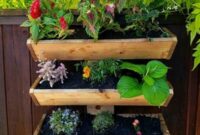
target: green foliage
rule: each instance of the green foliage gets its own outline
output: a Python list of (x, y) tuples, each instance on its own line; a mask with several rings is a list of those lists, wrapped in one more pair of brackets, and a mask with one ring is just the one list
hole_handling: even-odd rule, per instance
[(30, 4), (32, 0), (0, 0), (0, 9), (26, 9)]
[(105, 79), (109, 76), (113, 76), (111, 75), (117, 76), (118, 72), (120, 69), (119, 65), (120, 65), (119, 61), (118, 60), (106, 59), (107, 60), (91, 61), (86, 61), (79, 64), (76, 64), (76, 66), (82, 66), (83, 70), (85, 66), (86, 67), (89, 67), (90, 71), (90, 75), (89, 78), (85, 78), (83, 79), (87, 79), (91, 82), (92, 86), (93, 84), (97, 84), (105, 82)]
[(132, 71), (137, 73), (141, 76), (142, 80), (140, 83), (136, 78), (134, 78), (127, 76), (122, 76), (119, 81), (117, 85), (117, 88), (122, 98), (129, 98), (138, 96), (142, 94), (143, 94), (146, 99), (150, 104), (158, 106), (163, 105), (161, 104), (165, 101), (169, 94), (169, 86), (166, 80), (166, 76), (168, 69), (167, 65), (166, 67), (162, 62), (155, 60), (153, 60), (149, 62), (148, 61), (147, 65), (139, 65), (126, 62), (125, 62), (120, 65), (121, 69), (124, 69)]
[[(119, 24), (116, 22), (114, 22), (115, 5), (114, 4), (116, 3), (106, 2), (104, 0), (104, 4), (98, 1), (91, 2), (91, 0), (86, 0), (85, 2), (81, 2), (78, 9), (79, 13), (78, 22), (82, 22), (86, 32), (88, 35), (96, 40), (97, 40), (102, 29), (102, 28), (107, 29), (112, 29), (116, 31), (122, 31)], [(105, 31), (104, 29), (103, 31)]]
[[(199, 35), (200, 35), (200, 3), (195, 3), (193, 6), (193, 10), (189, 16), (188, 19), (187, 25), (187, 29), (190, 35), (190, 44), (193, 44), (194, 41), (196, 36)], [(197, 46), (194, 50), (195, 50), (194, 54), (193, 55), (195, 59), (194, 61), (194, 65), (193, 69), (195, 69), (200, 63), (200, 40), (196, 42)]]
[(67, 135), (71, 135), (75, 132), (77, 127), (79, 123), (79, 116), (78, 112), (74, 111), (73, 111), (69, 109), (61, 110), (60, 107), (57, 111), (53, 111), (50, 117), (49, 124), (50, 124), (50, 128), (52, 129), (54, 133), (59, 134), (63, 133)]
[(92, 123), (93, 125), (92, 124), (94, 131), (98, 134), (103, 134), (110, 128), (114, 125), (114, 120), (111, 113), (107, 112), (102, 112), (98, 114), (97, 115), (93, 121)]

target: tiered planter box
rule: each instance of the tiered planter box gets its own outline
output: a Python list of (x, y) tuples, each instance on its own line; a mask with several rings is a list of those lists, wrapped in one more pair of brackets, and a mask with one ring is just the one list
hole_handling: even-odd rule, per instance
[(174, 51), (176, 46), (177, 40), (176, 36), (169, 32), (167, 33), (170, 33), (170, 37), (166, 38), (153, 38), (149, 39), (145, 38), (135, 39), (108, 39), (95, 41), (93, 40), (75, 40), (77, 39), (71, 40), (43, 40), (39, 41), (36, 45), (30, 38), (27, 42), (28, 47), (31, 53), (34, 60), (61, 60), (94, 60), (110, 58), (117, 59), (170, 59)]
[[(129, 99), (121, 98), (120, 95), (116, 89), (108, 89), (100, 90), (104, 92), (102, 92), (101, 93), (99, 89), (36, 89), (36, 88), (40, 81), (39, 77), (34, 83), (31, 88), (30, 90), (30, 94), (32, 98), (36, 105), (48, 106), (51, 105), (126, 105), (145, 106), (150, 106), (146, 100), (145, 101), (144, 95)], [(163, 106), (167, 106), (173, 96), (173, 89), (174, 88), (170, 87), (170, 94), (168, 98), (162, 105)]]
[[(153, 113), (154, 117), (158, 118), (159, 119), (160, 119), (161, 130), (163, 133), (163, 135), (170, 135), (170, 133), (167, 126), (163, 116), (162, 114), (154, 114)], [(40, 131), (42, 126), (44, 122), (44, 120), (46, 116), (46, 114), (44, 114), (41, 119), (36, 129), (35, 130), (33, 135), (40, 135)], [(121, 116), (126, 117), (130, 117), (135, 115), (133, 114), (122, 114)], [(151, 117), (152, 114), (149, 114)]]

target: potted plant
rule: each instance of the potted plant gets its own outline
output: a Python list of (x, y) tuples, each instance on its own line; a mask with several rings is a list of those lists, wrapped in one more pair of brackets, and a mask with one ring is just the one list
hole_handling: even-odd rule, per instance
[[(88, 0), (79, 2), (77, 19), (70, 7), (67, 3), (63, 3), (57, 0), (46, 1), (48, 0), (41, 1), (36, 0), (32, 4), (28, 17), (30, 19), (21, 25), (25, 27), (30, 27), (31, 36), (27, 43), (32, 55), (35, 60), (55, 60), (53, 59), (62, 60), (92, 60), (112, 58), (123, 59), (170, 59), (176, 46), (177, 41), (176, 37), (172, 33), (165, 29), (160, 27), (156, 19), (161, 12), (159, 9), (163, 11), (165, 2), (161, 3), (132, 2), (130, 1), (118, 1), (108, 2)], [(157, 3), (157, 8), (151, 8)], [(119, 15), (123, 19), (117, 19)], [(78, 23), (74, 25), (76, 19)], [(60, 39), (66, 39), (64, 40), (58, 40)]]
[[(70, 135), (72, 132), (77, 135), (104, 135), (108, 134), (117, 135), (125, 135), (129, 134), (138, 135), (151, 134), (166, 135), (170, 135), (165, 122), (162, 115), (160, 114), (154, 114), (150, 115), (144, 114), (145, 115), (133, 114), (122, 114), (112, 115), (111, 113), (107, 112), (101, 112), (95, 115), (78, 113), (80, 115), (77, 115), (77, 112), (70, 109), (62, 109), (58, 109), (49, 114), (43, 116), (34, 133), (34, 135), (46, 135), (53, 134), (62, 135), (63, 133), (67, 135)], [(70, 122), (76, 124), (74, 125), (69, 125)], [(72, 119), (70, 118), (74, 117), (77, 119)], [(66, 110), (68, 115), (66, 115)]]

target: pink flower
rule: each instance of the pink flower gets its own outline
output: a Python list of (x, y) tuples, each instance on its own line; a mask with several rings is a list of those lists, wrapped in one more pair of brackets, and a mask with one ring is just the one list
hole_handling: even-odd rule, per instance
[(113, 16), (114, 16), (115, 8), (115, 4), (111, 3), (113, 4), (110, 4), (106, 5), (106, 12), (109, 13)]
[(135, 119), (132, 124), (134, 127), (137, 127), (140, 123), (138, 119)]
[(142, 135), (142, 132), (141, 131), (137, 131), (136, 135)]

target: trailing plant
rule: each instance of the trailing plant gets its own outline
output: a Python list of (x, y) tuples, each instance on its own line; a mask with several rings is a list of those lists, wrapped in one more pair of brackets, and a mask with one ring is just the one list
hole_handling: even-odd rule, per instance
[(43, 1), (38, 0), (34, 0), (30, 8), (30, 10), (28, 16), (29, 20), (25, 21), (21, 26), (26, 27), (30, 27), (31, 39), (35, 42), (36, 42), (40, 39), (47, 38), (65, 38), (70, 35), (75, 31), (71, 29), (70, 28), (71, 24), (73, 23), (74, 17), (69, 8), (67, 8), (69, 3), (66, 2), (66, 0), (41, 0)]
[(53, 111), (50, 117), (49, 124), (50, 124), (50, 128), (52, 129), (55, 134), (59, 134), (63, 133), (67, 135), (71, 135), (74, 134), (78, 126), (80, 121), (79, 118), (79, 113), (70, 109), (66, 109), (62, 110), (59, 108), (55, 111)]
[(39, 63), (38, 66), (40, 69), (40, 70), (36, 72), (38, 73), (40, 78), (42, 78), (42, 81), (41, 79), (40, 84), (46, 81), (48, 81), (51, 88), (52, 86), (53, 88), (53, 86), (56, 82), (61, 81), (62, 85), (64, 83), (64, 79), (65, 79), (69, 78), (67, 76), (68, 73), (66, 68), (64, 64), (62, 63), (61, 62), (59, 66), (56, 66), (55, 61), (43, 61)]
[(113, 76), (111, 75), (117, 76), (118, 72), (120, 68), (119, 65), (120, 65), (120, 61), (116, 60), (108, 59), (104, 60), (94, 61), (88, 61), (82, 62), (78, 64), (76, 64), (77, 67), (81, 66), (83, 69), (83, 78), (86, 79), (90, 81), (92, 85), (94, 84), (103, 83), (108, 76)]
[(118, 92), (119, 92), (122, 98), (130, 98), (138, 96), (143, 94), (146, 100), (151, 104), (156, 106), (160, 106), (166, 100), (169, 95), (169, 87), (168, 83), (166, 79), (166, 75), (168, 71), (168, 67), (166, 66), (162, 63), (159, 61), (153, 60), (144, 65), (134, 64), (126, 62), (123, 62), (120, 66), (122, 70), (129, 70), (134, 72), (140, 75), (141, 77), (141, 81), (140, 81), (136, 78), (131, 77), (129, 76), (125, 76), (125, 75), (121, 77), (117, 85)]
[(114, 124), (114, 120), (112, 114), (108, 112), (102, 112), (98, 114), (97, 114), (95, 118), (92, 122), (92, 126), (95, 132), (95, 133), (99, 134), (103, 134), (104, 135)]
[(189, 16), (188, 18), (187, 25), (187, 29), (190, 35), (190, 44), (192, 45), (193, 43), (197, 45), (194, 50), (196, 51), (193, 53), (194, 59), (195, 57), (194, 61), (194, 65), (193, 69), (195, 69), (200, 63), (200, 40), (199, 38), (196, 42), (195, 37), (196, 39), (197, 35), (200, 35), (200, 3), (195, 3), (193, 6), (193, 10)]

